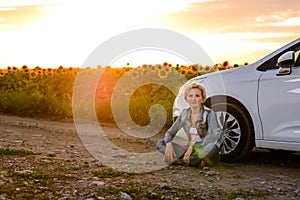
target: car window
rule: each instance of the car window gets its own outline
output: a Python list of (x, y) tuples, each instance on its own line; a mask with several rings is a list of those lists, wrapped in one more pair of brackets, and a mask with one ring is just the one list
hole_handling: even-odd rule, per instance
[[(296, 52), (295, 55), (295, 61), (298, 67), (300, 64), (300, 58), (299, 56), (300, 52), (300, 43), (297, 44), (276, 55), (259, 66), (258, 65), (257, 70), (261, 71), (265, 71), (269, 70), (278, 69), (277, 62), (278, 58), (283, 54), (288, 51), (292, 51)], [(299, 57), (299, 59), (297, 58)]]

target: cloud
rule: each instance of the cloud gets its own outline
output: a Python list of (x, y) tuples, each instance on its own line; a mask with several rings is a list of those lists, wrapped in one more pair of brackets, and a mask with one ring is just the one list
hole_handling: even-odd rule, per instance
[(157, 19), (165, 27), (182, 32), (189, 33), (195, 41), (204, 46), (205, 48), (215, 60), (220, 60), (225, 59), (228, 55), (233, 61), (243, 57), (240, 55), (246, 55), (245, 61), (254, 61), (270, 52), (275, 50), (285, 44), (294, 40), (299, 37), (300, 15), (299, 9), (300, 5), (300, 1), (288, 0), (253, 0), (249, 1), (231, 0), (211, 0), (211, 1), (191, 3), (183, 9), (177, 12), (160, 15)]
[(214, 1), (191, 3), (186, 9), (176, 12), (162, 15), (158, 18), (165, 24), (171, 24), (172, 27), (193, 32), (200, 32), (204, 31), (209, 32), (216, 32), (220, 31), (227, 32), (274, 32), (274, 29), (278, 31), (278, 27), (299, 26), (299, 13), (298, 9), (300, 6), (300, 1), (288, 0), (283, 1), (279, 0), (263, 0), (265, 1), (257, 0), (248, 1), (230, 0), (214, 0)]
[(299, 28), (300, 24), (300, 17), (292, 17), (294, 18), (285, 19), (281, 21), (273, 23), (270, 23), (271, 26), (281, 27), (294, 26), (298, 26)]
[(51, 10), (47, 9), (47, 8), (52, 5), (48, 4), (45, 4), (41, 5), (34, 5), (20, 6), (0, 7), (0, 30), (11, 30), (23, 28), (37, 21), (42, 19), (42, 18), (47, 16), (50, 14)]

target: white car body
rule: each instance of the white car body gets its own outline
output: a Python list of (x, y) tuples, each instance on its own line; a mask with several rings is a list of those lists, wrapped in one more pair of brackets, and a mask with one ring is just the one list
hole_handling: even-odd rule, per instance
[[(242, 110), (248, 124), (248, 133), (243, 133), (241, 128), (235, 131), (236, 135), (233, 137), (240, 137), (240, 140), (236, 140), (236, 144), (231, 145), (233, 151), (236, 145), (248, 145), (246, 151), (252, 150), (251, 144), (238, 144), (241, 139), (241, 134), (247, 134), (250, 136), (243, 142), (247, 143), (247, 140), (253, 140), (253, 145), (264, 148), (296, 151), (300, 151), (300, 54), (300, 38), (277, 50), (253, 64), (203, 75), (189, 80), (180, 90), (178, 95), (175, 100), (173, 108), (173, 117), (178, 116), (182, 109), (188, 106), (183, 99), (183, 92), (185, 85), (193, 81), (201, 82), (206, 89), (208, 101), (206, 103), (209, 107), (220, 104), (225, 105), (231, 104), (233, 106), (228, 116), (234, 118), (236, 113)], [(227, 160), (235, 160), (235, 156), (239, 159), (243, 156), (231, 155)], [(241, 127), (245, 123), (241, 120), (238, 127)], [(224, 152), (222, 154), (229, 154), (233, 152)], [(239, 108), (234, 111), (235, 105)], [(277, 62), (282, 67), (277, 67)], [(236, 152), (237, 155), (242, 152)], [(226, 115), (226, 108), (224, 112)]]

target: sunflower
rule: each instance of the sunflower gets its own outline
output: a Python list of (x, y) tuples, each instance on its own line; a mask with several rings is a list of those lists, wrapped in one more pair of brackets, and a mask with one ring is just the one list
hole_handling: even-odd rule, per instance
[(43, 69), (43, 74), (47, 76), (49, 76), (50, 72), (53, 76), (53, 72), (51, 68), (46, 68), (48, 69)]
[(186, 76), (186, 75), (188, 72), (183, 68), (184, 69), (180, 69), (180, 75), (182, 76)]
[(205, 66), (204, 68), (204, 72), (209, 72), (211, 68), (210, 66)]
[(160, 70), (163, 70), (167, 72), (168, 75), (171, 71), (171, 68), (167, 67), (169, 66), (165, 66)]
[(192, 74), (198, 74), (199, 70), (197, 65), (191, 65), (190, 64), (189, 69)]
[(143, 64), (142, 67), (145, 71), (146, 70), (149, 68), (149, 65), (145, 64)]
[(59, 70), (56, 69), (52, 69), (52, 71), (50, 71), (54, 74), (52, 75), (59, 73), (57, 71)]
[(201, 73), (204, 69), (205, 68), (201, 65), (198, 65), (198, 69)]
[(232, 65), (231, 67), (228, 61), (224, 61), (222, 64), (221, 70), (222, 69), (228, 69), (233, 68)]
[(151, 72), (152, 72), (153, 68), (152, 70), (152, 65), (145, 65), (148, 67), (143, 67), (143, 74), (147, 75), (148, 74)]
[[(81, 68), (71, 68), (73, 69), (69, 69), (69, 72), (74, 76), (76, 76), (80, 69)], [(102, 70), (99, 68), (95, 69), (98, 70)]]
[(13, 65), (12, 70), (14, 72), (18, 71), (18, 69), (15, 65), (14, 67)]
[(77, 71), (74, 70), (69, 73), (73, 76), (77, 76), (78, 71)]
[(65, 68), (63, 66), (59, 66), (58, 69), (59, 70), (63, 70)]
[(4, 72), (6, 71), (0, 71), (0, 77), (4, 77), (6, 73)]
[(113, 68), (112, 74), (117, 77), (119, 77), (123, 74), (122, 73), (121, 69), (117, 68), (115, 68), (114, 70)]
[(156, 64), (155, 66), (156, 70), (161, 70), (162, 69), (162, 65), (160, 64)]
[(223, 65), (224, 69), (225, 68), (229, 66), (229, 62), (228, 61), (224, 61), (222, 65)]
[(23, 65), (22, 68), (22, 70), (24, 70), (28, 69), (27, 65)]
[(36, 72), (37, 76), (42, 76), (43, 74), (43, 70), (37, 70)]
[(139, 71), (140, 74), (144, 76), (147, 76), (150, 72), (151, 74), (151, 71), (149, 67), (145, 68), (142, 67)]
[(163, 79), (167, 78), (168, 74), (169, 73), (165, 70), (159, 70), (158, 72), (158, 76)]
[(155, 66), (154, 65), (150, 65), (149, 67), (151, 72), (155, 72), (157, 70)]
[(43, 69), (39, 66), (37, 66), (32, 70), (37, 71), (41, 70)]
[(141, 66), (137, 66), (139, 67), (134, 68), (134, 72), (135, 70), (138, 74), (142, 74), (144, 70), (143, 70)]
[(29, 76), (31, 78), (36, 78), (37, 77), (37, 73), (33, 70), (34, 71), (30, 71)]

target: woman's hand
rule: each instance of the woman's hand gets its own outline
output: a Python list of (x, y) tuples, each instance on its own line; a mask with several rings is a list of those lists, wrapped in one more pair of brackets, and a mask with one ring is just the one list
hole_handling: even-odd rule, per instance
[(174, 161), (175, 152), (174, 151), (173, 146), (171, 142), (167, 142), (169, 143), (166, 143), (165, 156), (165, 161), (168, 163), (170, 163)]
[(184, 155), (183, 159), (184, 163), (188, 164), (190, 160), (189, 161), (190, 155), (191, 155), (193, 151), (193, 147), (191, 146), (189, 146), (189, 147), (185, 154)]

